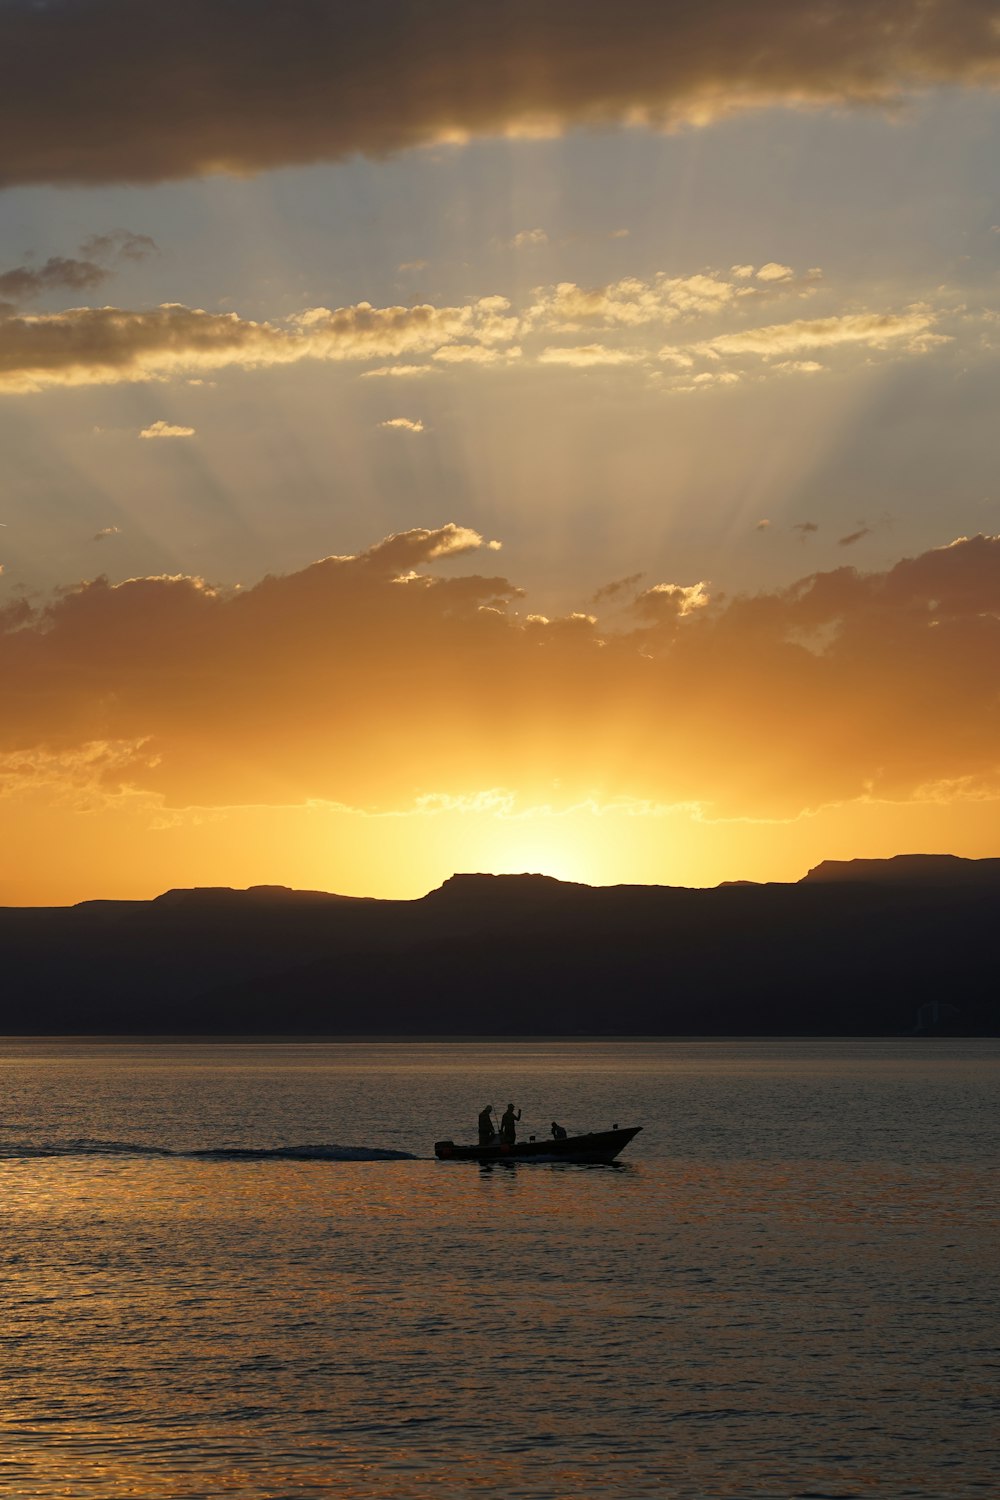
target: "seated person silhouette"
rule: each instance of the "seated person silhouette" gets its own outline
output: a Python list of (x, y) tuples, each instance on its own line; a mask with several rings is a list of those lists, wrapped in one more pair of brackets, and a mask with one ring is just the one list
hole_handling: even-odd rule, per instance
[(565, 1128), (554, 1121), (551, 1124), (551, 1133), (553, 1137), (558, 1140), (567, 1138), (567, 1132)]

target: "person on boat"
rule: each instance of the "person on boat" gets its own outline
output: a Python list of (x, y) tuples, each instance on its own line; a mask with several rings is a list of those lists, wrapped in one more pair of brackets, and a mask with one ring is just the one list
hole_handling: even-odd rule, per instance
[(551, 1124), (551, 1133), (554, 1139), (567, 1139), (567, 1132), (565, 1128), (554, 1121)]
[(487, 1106), (479, 1113), (478, 1120), (479, 1146), (490, 1146), (494, 1144), (496, 1132), (492, 1118), (492, 1106)]
[(500, 1130), (500, 1137), (503, 1144), (514, 1145), (516, 1138), (515, 1122), (521, 1119), (521, 1110), (515, 1111), (514, 1105), (510, 1101), (501, 1119)]

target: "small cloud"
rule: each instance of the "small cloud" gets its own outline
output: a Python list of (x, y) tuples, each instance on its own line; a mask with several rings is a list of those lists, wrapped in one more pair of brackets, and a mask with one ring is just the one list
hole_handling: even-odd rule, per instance
[(794, 274), (793, 268), (776, 262), (767, 262), (756, 271), (756, 279), (768, 282), (780, 282), (790, 280)]
[(397, 365), (383, 366), (362, 372), (361, 379), (391, 377), (406, 378), (426, 375), (434, 372), (431, 365), (401, 364)]
[(100, 542), (110, 537), (121, 534), (121, 528), (113, 525), (101, 529), (91, 538), (95, 542)]
[(666, 346), (659, 351), (659, 358), (663, 361), (670, 364), (679, 369), (691, 369), (695, 363), (693, 357), (683, 351), (672, 346)]
[(610, 231), (609, 237), (613, 239), (621, 239), (629, 237), (631, 231), (627, 228), (621, 228)]
[(635, 587), (645, 575), (641, 572), (637, 572), (599, 587), (595, 592), (590, 602), (595, 605), (602, 602), (615, 599), (623, 593)]
[(542, 364), (555, 364), (579, 367), (627, 365), (635, 363), (645, 357), (637, 351), (610, 348), (596, 343), (584, 346), (558, 347), (553, 346), (543, 349), (538, 356), (538, 362)]
[(518, 345), (504, 349), (488, 348), (481, 345), (461, 344), (450, 344), (438, 349), (432, 357), (436, 361), (443, 363), (467, 363), (492, 364), (519, 359), (523, 351)]
[(818, 524), (812, 522), (794, 523), (790, 529), (799, 533), (802, 540), (805, 540), (807, 536), (814, 534), (819, 530)]
[(406, 273), (419, 272), (427, 269), (429, 262), (425, 259), (415, 259), (415, 260), (403, 262), (398, 265), (397, 269), (399, 273)]
[(57, 291), (77, 292), (91, 290), (106, 281), (111, 273), (104, 267), (92, 261), (52, 255), (41, 265), (25, 264), (0, 273), (0, 295), (7, 310), (12, 312), (17, 304)]
[(730, 274), (737, 279), (748, 279), (754, 275), (754, 267), (750, 264), (733, 265), (730, 269)]
[(866, 536), (871, 534), (872, 528), (868, 526), (862, 526), (857, 530), (838, 539), (838, 545), (844, 547), (853, 545)]
[(789, 373), (798, 373), (809, 374), (822, 372), (825, 368), (820, 362), (805, 360), (807, 361), (783, 361), (773, 366), (777, 370)]
[(718, 335), (706, 343), (696, 346), (697, 351), (710, 358), (732, 355), (755, 354), (767, 359), (793, 355), (806, 350), (859, 345), (881, 350), (895, 343), (914, 351), (926, 348), (939, 337), (930, 332), (937, 314), (924, 305), (913, 304), (903, 312), (886, 314), (863, 312), (813, 319), (801, 319)]
[(101, 235), (93, 235), (84, 240), (79, 247), (80, 253), (98, 260), (116, 258), (139, 262), (159, 252), (159, 247), (150, 235), (139, 234), (120, 228)]
[(158, 420), (139, 432), (139, 437), (143, 439), (164, 438), (188, 438), (196, 435), (196, 430), (192, 427), (170, 424), (163, 420)]
[(769, 529), (771, 526), (771, 521), (766, 518), (762, 518), (756, 525), (755, 529), (758, 531), (763, 531)]
[(190, 378), (185, 382), (188, 386), (214, 389), (217, 388), (217, 382), (213, 380), (207, 380), (200, 378)]
[(425, 426), (422, 420), (418, 419), (414, 420), (404, 417), (398, 417), (382, 421), (377, 425), (383, 429), (388, 429), (406, 431), (417, 434), (425, 432)]
[(548, 244), (548, 234), (541, 228), (521, 230), (510, 240), (510, 247), (515, 249), (540, 247)]
[(727, 371), (716, 373), (706, 371), (700, 373), (694, 377), (693, 383), (700, 386), (705, 386), (711, 384), (735, 384), (741, 379), (739, 372)]
[(635, 603), (640, 614), (655, 618), (681, 618), (707, 606), (711, 601), (707, 581), (703, 580), (689, 586), (667, 583), (656, 584), (639, 595)]

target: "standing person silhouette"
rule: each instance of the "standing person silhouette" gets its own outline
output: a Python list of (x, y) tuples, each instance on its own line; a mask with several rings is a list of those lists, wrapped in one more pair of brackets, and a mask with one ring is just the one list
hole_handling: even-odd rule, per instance
[(494, 1144), (495, 1134), (495, 1129), (492, 1117), (492, 1106), (487, 1106), (479, 1113), (478, 1120), (479, 1146), (490, 1146)]
[(516, 1138), (515, 1122), (521, 1119), (521, 1110), (515, 1111), (514, 1105), (510, 1101), (501, 1119), (500, 1128), (500, 1134), (501, 1142), (508, 1145), (514, 1145)]

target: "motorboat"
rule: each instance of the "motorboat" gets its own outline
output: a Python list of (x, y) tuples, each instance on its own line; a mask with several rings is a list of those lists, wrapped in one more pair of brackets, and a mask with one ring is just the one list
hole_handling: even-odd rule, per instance
[(512, 1144), (496, 1140), (490, 1145), (462, 1145), (449, 1140), (436, 1141), (434, 1146), (435, 1156), (441, 1160), (464, 1160), (488, 1164), (512, 1161), (563, 1162), (586, 1164), (611, 1163), (643, 1127), (619, 1128), (617, 1124), (608, 1130), (553, 1138), (536, 1139), (533, 1135)]

